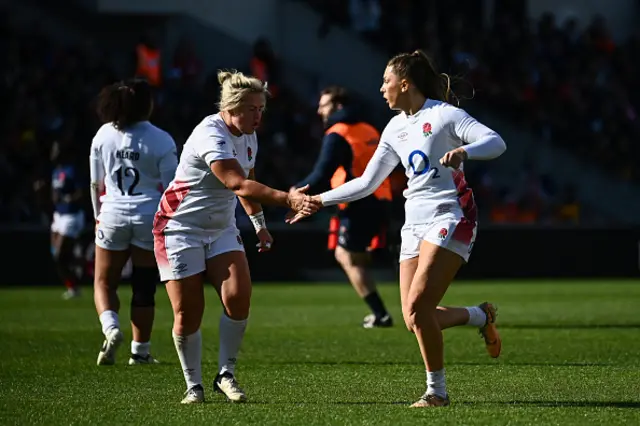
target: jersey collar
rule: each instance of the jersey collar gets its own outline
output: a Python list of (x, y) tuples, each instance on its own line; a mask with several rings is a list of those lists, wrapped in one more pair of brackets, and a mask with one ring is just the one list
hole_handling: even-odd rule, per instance
[(424, 110), (425, 110), (433, 105), (436, 101), (435, 101), (431, 99), (427, 98), (424, 103), (422, 107), (415, 113), (411, 115), (409, 115), (404, 112), (401, 112), (404, 116), (409, 122), (414, 123), (418, 121), (420, 116)]

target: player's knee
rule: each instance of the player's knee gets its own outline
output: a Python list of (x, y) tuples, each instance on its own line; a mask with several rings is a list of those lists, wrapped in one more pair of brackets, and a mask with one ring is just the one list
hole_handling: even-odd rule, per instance
[(132, 273), (132, 295), (131, 306), (136, 307), (151, 307), (155, 306), (155, 296), (158, 280), (159, 282), (158, 272), (156, 268), (143, 268), (134, 266)]
[(414, 333), (416, 324), (415, 321), (415, 313), (408, 304), (405, 304), (402, 308), (402, 312), (404, 321), (406, 327), (409, 332)]
[(225, 304), (225, 310), (228, 316), (232, 319), (237, 320), (241, 320), (247, 318), (249, 314), (250, 308), (250, 297), (242, 296), (244, 297), (231, 297), (226, 299)]
[(250, 308), (251, 290), (250, 286), (244, 287), (237, 286), (233, 289), (224, 291), (224, 296), (223, 300), (226, 313), (231, 319), (238, 320), (246, 319), (248, 316)]
[(416, 328), (419, 328), (427, 326), (432, 322), (437, 320), (435, 314), (435, 310), (433, 310), (427, 305), (421, 302), (419, 297), (411, 297), (411, 295), (402, 308), (403, 318), (407, 327), (410, 332), (415, 332)]
[(179, 336), (187, 336), (192, 334), (196, 332), (200, 327), (202, 319), (202, 316), (198, 317), (195, 315), (190, 315), (188, 311), (187, 312), (183, 312), (175, 313), (174, 318), (173, 332)]
[(344, 267), (353, 266), (364, 266), (367, 262), (367, 253), (363, 252), (355, 252), (344, 247), (338, 246), (335, 251), (334, 255), (339, 264), (340, 264)]

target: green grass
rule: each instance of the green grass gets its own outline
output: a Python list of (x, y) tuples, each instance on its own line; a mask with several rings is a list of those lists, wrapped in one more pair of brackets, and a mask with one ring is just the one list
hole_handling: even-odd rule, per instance
[[(184, 383), (170, 333), (172, 318), (165, 290), (158, 288), (158, 310), (152, 351), (164, 363), (158, 366), (126, 367), (127, 346), (123, 346), (116, 367), (96, 367), (95, 362), (102, 338), (90, 291), (80, 299), (66, 302), (60, 299), (61, 289), (0, 289), (0, 424), (39, 424), (208, 424), (219, 425), (246, 424), (299, 425), (334, 424), (411, 425), (428, 423), (464, 425), (545, 424), (640, 424), (640, 282), (546, 282), (455, 283), (446, 298), (446, 304), (473, 305), (488, 299), (500, 305), (498, 321), (503, 338), (503, 355), (497, 360), (490, 359), (475, 329), (466, 326), (445, 332), (447, 375), (452, 404), (450, 408), (414, 410), (407, 407), (425, 391), (425, 376), (414, 336), (406, 331), (401, 318), (397, 285), (383, 285), (381, 291), (398, 324), (393, 329), (363, 330), (358, 325), (367, 310), (348, 285), (256, 285), (250, 322), (239, 360), (238, 379), (248, 393), (249, 404), (232, 405), (210, 391), (217, 364), (219, 301), (211, 290), (203, 328), (204, 352), (203, 364), (208, 403), (197, 406), (180, 406)], [(129, 288), (120, 289), (124, 307), (129, 305)], [(121, 321), (126, 324), (129, 312), (122, 310)]]

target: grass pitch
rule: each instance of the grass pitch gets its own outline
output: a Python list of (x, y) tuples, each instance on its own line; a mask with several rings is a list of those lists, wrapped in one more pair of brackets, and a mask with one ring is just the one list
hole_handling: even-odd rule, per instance
[[(255, 285), (250, 323), (239, 359), (237, 377), (250, 399), (246, 405), (232, 405), (210, 390), (217, 367), (219, 301), (211, 288), (203, 328), (203, 365), (208, 403), (195, 406), (180, 406), (184, 383), (170, 333), (172, 317), (165, 290), (159, 287), (152, 353), (164, 363), (158, 366), (127, 367), (128, 344), (122, 345), (115, 367), (96, 367), (95, 362), (102, 338), (89, 288), (79, 300), (62, 301), (59, 288), (16, 288), (0, 290), (0, 424), (110, 424), (319, 425), (332, 424), (411, 425), (435, 422), (439, 425), (568, 424), (640, 424), (640, 281), (454, 283), (444, 302), (451, 305), (474, 305), (489, 299), (499, 306), (498, 324), (503, 338), (503, 354), (497, 361), (489, 358), (475, 328), (465, 327), (445, 331), (447, 378), (452, 405), (447, 408), (417, 410), (408, 408), (425, 390), (425, 375), (414, 336), (406, 331), (401, 317), (397, 284), (381, 285), (381, 292), (397, 323), (393, 329), (364, 330), (358, 326), (367, 309), (347, 284)], [(121, 311), (121, 322), (129, 340), (128, 308)], [(128, 307), (130, 292), (126, 286), (120, 289), (123, 307)]]

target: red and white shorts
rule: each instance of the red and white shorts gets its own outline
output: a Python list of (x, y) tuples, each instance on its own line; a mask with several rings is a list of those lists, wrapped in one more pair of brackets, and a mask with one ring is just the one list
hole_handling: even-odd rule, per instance
[(463, 258), (465, 262), (468, 262), (476, 238), (477, 224), (463, 217), (459, 219), (449, 218), (440, 220), (427, 224), (405, 224), (401, 231), (401, 248), (399, 262), (419, 256), (420, 246), (423, 240), (433, 244), (447, 249), (457, 254)]
[(159, 232), (154, 230), (154, 251), (161, 281), (178, 280), (206, 271), (206, 260), (227, 252), (236, 251), (244, 251), (243, 241), (235, 224), (229, 226), (222, 230), (211, 231), (199, 230), (188, 231), (184, 230), (176, 231), (165, 229)]

